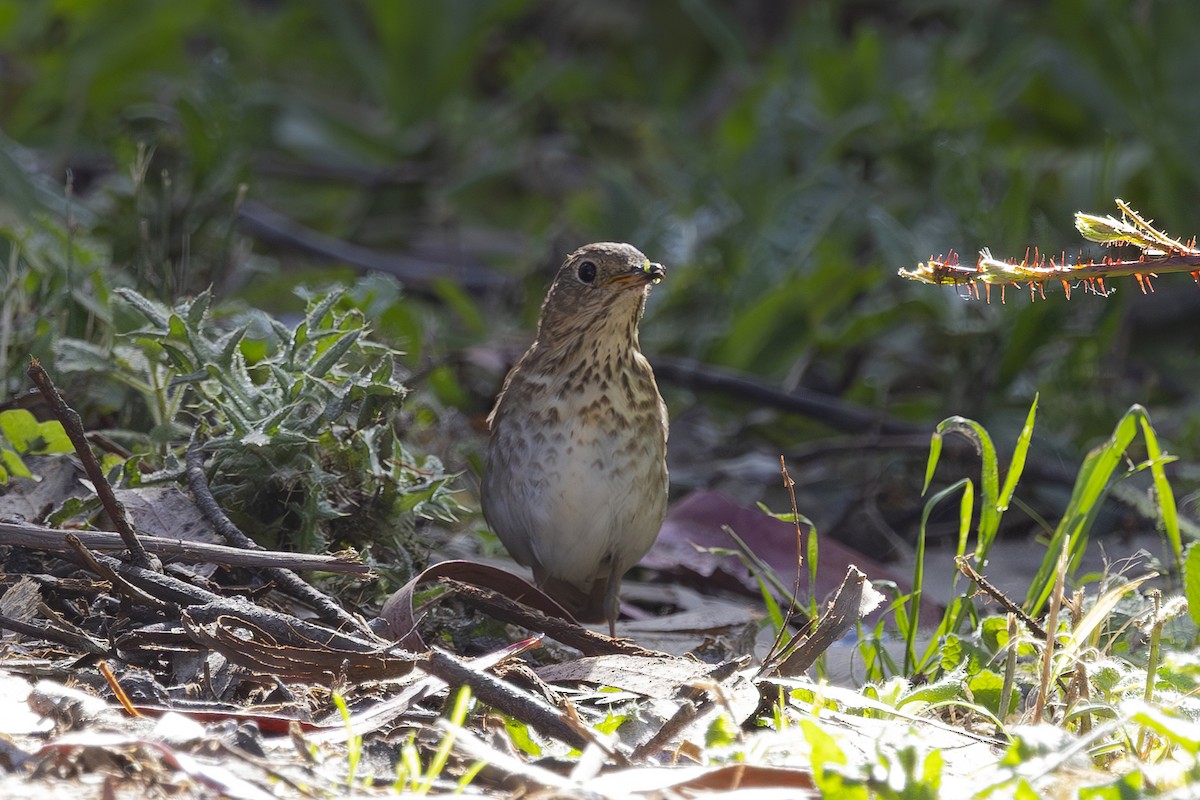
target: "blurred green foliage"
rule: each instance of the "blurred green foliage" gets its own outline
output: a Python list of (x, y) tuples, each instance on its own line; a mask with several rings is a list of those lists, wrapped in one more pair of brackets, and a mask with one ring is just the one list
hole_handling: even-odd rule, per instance
[(8, 482), (10, 476), (32, 477), (32, 473), (20, 456), (73, 452), (73, 447), (61, 423), (57, 421), (40, 422), (26, 409), (9, 409), (0, 412), (0, 485)]
[[(1072, 212), (1105, 209), (1120, 195), (1177, 236), (1200, 232), (1200, 105), (1194, 103), (1200, 4), (1105, 0), (879, 0), (608, 2), (467, 2), (196, 0), (192, 3), (0, 1), (0, 125), (13, 142), (0, 151), (0, 217), (27, 217), (35, 206), (62, 212), (38, 175), (62, 182), (68, 169), (119, 263), (169, 292), (216, 283), (253, 294), (262, 269), (229, 231), (240, 192), (324, 233), (374, 248), (474, 264), (528, 277), (520, 328), (530, 328), (550, 267), (573, 246), (595, 239), (631, 240), (670, 270), (651, 302), (642, 342), (652, 354), (676, 353), (759, 375), (773, 383), (822, 391), (927, 425), (953, 412), (984, 420), (1003, 440), (1015, 437), (1034, 392), (1041, 390), (1041, 428), (1068, 457), (1101, 440), (1125, 407), (1147, 404), (1173, 451), (1200, 452), (1200, 374), (1192, 368), (1200, 323), (1200, 295), (1187, 281), (1163, 281), (1145, 298), (1131, 281), (1108, 300), (1084, 295), (1031, 303), (1017, 291), (990, 305), (896, 279), (896, 269), (953, 249), (969, 260), (979, 246), (1018, 259), (1029, 246), (1077, 252)], [(493, 291), (397, 321), (406, 350), (432, 357), (491, 336), (512, 295)], [(758, 417), (752, 433), (784, 449), (820, 426)], [(283, 275), (309, 261), (279, 252)]]

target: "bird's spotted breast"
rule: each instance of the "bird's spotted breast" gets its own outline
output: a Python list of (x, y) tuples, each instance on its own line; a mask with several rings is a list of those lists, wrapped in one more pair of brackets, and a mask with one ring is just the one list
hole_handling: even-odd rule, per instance
[[(518, 562), (532, 566), (536, 580), (576, 612), (615, 620), (621, 575), (650, 549), (665, 514), (668, 483), (666, 464), (667, 419), (649, 364), (638, 350), (637, 329), (649, 286), (664, 275), (662, 268), (628, 245), (601, 243), (576, 250), (564, 263), (544, 302), (536, 340), (510, 373), (489, 421), (492, 428), (482, 489), (484, 511), (489, 523)], [(572, 588), (566, 597), (555, 592), (565, 584)]]

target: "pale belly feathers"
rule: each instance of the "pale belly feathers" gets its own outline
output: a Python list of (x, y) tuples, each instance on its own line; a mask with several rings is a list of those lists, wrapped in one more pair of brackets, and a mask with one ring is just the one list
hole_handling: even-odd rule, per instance
[[(517, 560), (548, 575), (585, 588), (596, 578), (607, 576), (612, 569), (611, 558), (616, 553), (618, 577), (647, 553), (659, 531), (667, 505), (668, 478), (664, 460), (666, 439), (661, 401), (657, 396), (623, 421), (592, 392), (580, 392), (569, 398), (551, 395), (537, 408), (524, 408), (520, 414), (500, 415), (495, 421), (494, 440), (488, 454), (483, 491), (485, 517)], [(531, 438), (520, 429), (532, 419), (538, 420), (538, 433)], [(495, 482), (509, 481), (506, 491), (498, 491)]]

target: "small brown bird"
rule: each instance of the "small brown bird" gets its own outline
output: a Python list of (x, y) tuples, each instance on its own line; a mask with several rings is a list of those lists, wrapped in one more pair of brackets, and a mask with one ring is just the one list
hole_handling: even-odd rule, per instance
[(508, 375), (489, 419), (491, 432), (482, 487), (484, 517), (518, 563), (532, 567), (537, 584), (583, 621), (606, 619), (614, 636), (622, 577), (651, 547), (660, 529), (667, 507), (668, 475), (665, 458), (668, 429), (667, 414), (650, 365), (639, 349), (638, 327), (651, 286), (665, 277), (665, 269), (626, 243), (596, 243), (575, 250), (562, 265), (543, 304), (535, 341)]

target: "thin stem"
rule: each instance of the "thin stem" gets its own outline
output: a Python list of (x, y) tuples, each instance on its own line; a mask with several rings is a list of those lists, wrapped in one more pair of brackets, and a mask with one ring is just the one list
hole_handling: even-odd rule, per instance
[(129, 551), (134, 565), (147, 569), (151, 569), (151, 560), (136, 533), (123, 505), (117, 498), (88, 442), (78, 413), (68, 406), (57, 390), (48, 374), (37, 359), (32, 358), (27, 373), (39, 390), (68, 435), (101, 502)]

